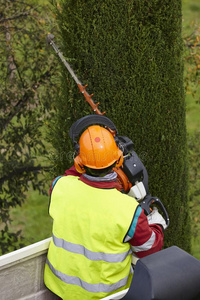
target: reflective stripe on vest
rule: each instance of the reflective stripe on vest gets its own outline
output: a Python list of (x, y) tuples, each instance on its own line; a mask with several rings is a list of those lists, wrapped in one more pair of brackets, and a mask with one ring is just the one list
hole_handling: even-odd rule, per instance
[(119, 263), (125, 260), (127, 256), (131, 254), (132, 253), (131, 249), (123, 253), (109, 253), (95, 252), (91, 251), (83, 246), (78, 244), (68, 242), (62, 239), (58, 238), (53, 234), (52, 234), (54, 245), (57, 247), (63, 248), (63, 249), (68, 251), (71, 252), (83, 255), (89, 259), (89, 260), (98, 261), (103, 261), (111, 263)]
[[(67, 275), (55, 269), (49, 261), (48, 258), (46, 262), (49, 267), (54, 275), (64, 282), (68, 284), (71, 284), (76, 285), (84, 289), (89, 292), (96, 293), (109, 293), (113, 292), (122, 287), (125, 286), (128, 280), (129, 274), (128, 276), (113, 284), (109, 285), (101, 283), (95, 284), (91, 284), (86, 282), (82, 280), (78, 277), (72, 276)], [(131, 266), (130, 274), (134, 273), (133, 272), (133, 269)]]

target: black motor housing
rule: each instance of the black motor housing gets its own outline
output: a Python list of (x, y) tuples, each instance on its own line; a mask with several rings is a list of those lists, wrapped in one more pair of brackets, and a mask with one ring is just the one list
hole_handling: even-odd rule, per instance
[(149, 191), (148, 186), (148, 174), (146, 169), (140, 158), (139, 158), (137, 154), (134, 150), (134, 145), (132, 141), (132, 140), (125, 136), (117, 136), (116, 141), (119, 147), (123, 152), (124, 158), (123, 167), (121, 167), (121, 168), (128, 178), (132, 185), (135, 185), (136, 182), (138, 182), (142, 181), (146, 190), (147, 195)]

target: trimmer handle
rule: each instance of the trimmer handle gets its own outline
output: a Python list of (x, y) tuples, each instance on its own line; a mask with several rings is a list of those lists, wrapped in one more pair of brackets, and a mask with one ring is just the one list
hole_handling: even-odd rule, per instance
[(159, 198), (155, 197), (150, 196), (152, 195), (147, 195), (140, 203), (141, 208), (143, 209), (146, 215), (148, 215), (152, 212), (151, 205), (155, 204), (158, 205), (163, 214), (163, 216), (166, 222), (167, 228), (169, 225), (169, 217), (167, 211), (165, 207)]

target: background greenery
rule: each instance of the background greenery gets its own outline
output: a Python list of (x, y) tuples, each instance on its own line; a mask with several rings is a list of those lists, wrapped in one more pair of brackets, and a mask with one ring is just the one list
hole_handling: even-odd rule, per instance
[(187, 1), (189, 0), (183, 0), (183, 34), (185, 49), (185, 75), (186, 97), (186, 116), (188, 137), (189, 157), (190, 158), (189, 163), (190, 174), (189, 181), (190, 182), (189, 189), (190, 205), (192, 232), (192, 254), (200, 260), (200, 41), (200, 2), (197, 0)]
[[(29, 244), (47, 237), (51, 235), (51, 221), (48, 215), (48, 197), (39, 195), (37, 192), (33, 192), (30, 188), (25, 203), (21, 208), (17, 208), (12, 211), (12, 217), (13, 221), (12, 224), (13, 228), (17, 228), (22, 229), (25, 237), (24, 243)], [(197, 90), (194, 96), (191, 91), (187, 90), (187, 94), (186, 98), (187, 104), (187, 124), (188, 132), (190, 135), (188, 140), (191, 146), (191, 152), (197, 153), (199, 147), (194, 148), (197, 144), (199, 125), (199, 105), (197, 99), (198, 99), (199, 91)], [(197, 25), (199, 18), (200, 9), (198, 1), (183, 1), (183, 11), (184, 15), (183, 22), (183, 35), (186, 37), (191, 35)], [(199, 258), (199, 235), (198, 216), (197, 212), (199, 207), (199, 202), (198, 187), (194, 187), (190, 190), (191, 200), (191, 211), (195, 213), (196, 221), (193, 218), (195, 237), (192, 250), (194, 255)], [(196, 168), (197, 159), (193, 159), (192, 165), (194, 165), (193, 170)], [(191, 176), (195, 182), (198, 174)], [(50, 180), (47, 181), (47, 186), (50, 186)], [(195, 138), (191, 137), (195, 133)], [(192, 84), (192, 89), (195, 89)], [(197, 167), (197, 174), (198, 172), (198, 165)], [(197, 202), (197, 204), (193, 204)]]
[[(70, 59), (74, 69), (83, 82), (88, 84), (88, 90), (94, 92), (95, 98), (101, 102), (101, 109), (106, 111), (106, 115), (115, 123), (121, 135), (126, 135), (134, 141), (134, 149), (143, 160), (149, 174), (149, 187), (151, 194), (160, 198), (168, 211), (170, 218), (170, 225), (165, 234), (165, 247), (175, 244), (185, 250), (190, 252), (190, 228), (188, 202), (188, 181), (185, 113), (182, 52), (183, 42), (181, 35), (182, 22), (181, 7), (181, 0), (171, 1), (167, 0), (163, 1), (108, 0), (101, 2), (89, 1), (59, 1), (56, 12), (59, 30), (61, 31), (61, 43), (64, 55)], [(71, 142), (68, 137), (68, 130), (75, 120), (90, 113), (90, 109), (78, 95), (77, 86), (65, 68), (61, 79), (62, 87), (57, 102), (51, 140), (57, 156), (70, 150)], [(55, 166), (56, 174), (63, 173), (70, 164), (67, 156), (61, 159)]]
[(27, 1), (1, 1), (0, 10), (0, 51), (1, 55), (0, 60), (0, 168), (0, 250), (4, 253), (23, 245), (20, 239), (20, 230), (11, 232), (9, 227), (10, 217), (10, 210), (12, 207), (21, 206), (26, 197), (27, 191), (31, 188), (47, 195), (46, 188), (46, 180), (44, 174), (49, 167), (49, 163), (47, 160), (48, 151), (43, 138), (42, 129), (43, 124), (48, 120), (51, 104), (50, 99), (53, 92), (54, 83), (53, 74), (56, 68), (52, 60), (53, 55), (47, 55), (46, 46), (46, 39), (47, 25), (52, 25), (54, 19), (47, 14), (44, 14), (44, 7), (39, 6), (35, 0)]

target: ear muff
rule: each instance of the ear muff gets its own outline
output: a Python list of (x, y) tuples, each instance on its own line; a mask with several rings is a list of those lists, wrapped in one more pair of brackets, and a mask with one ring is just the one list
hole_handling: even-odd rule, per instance
[(123, 162), (123, 154), (121, 150), (118, 150), (122, 153), (121, 154), (119, 158), (116, 162), (115, 167), (118, 168), (122, 166)]
[[(76, 144), (75, 142), (75, 146), (74, 159), (74, 165), (76, 169), (79, 173), (85, 173), (85, 169), (82, 163), (82, 160), (80, 156), (79, 155), (79, 151), (80, 147), (78, 141)], [(76, 154), (76, 158), (75, 156)]]
[[(74, 165), (77, 171), (82, 174), (83, 173), (87, 172), (86, 171), (83, 164), (82, 165), (82, 161), (79, 155), (75, 157), (74, 160)], [(115, 164), (115, 168), (118, 168), (122, 166), (123, 162), (123, 153), (122, 153), (118, 160), (117, 160)]]
[(74, 145), (75, 154), (78, 155), (79, 155), (80, 146), (78, 142), (77, 141)]
[(85, 173), (85, 169), (82, 163), (82, 161), (79, 155), (75, 157), (74, 160), (74, 165), (76, 169), (79, 173)]
[[(74, 165), (77, 171), (82, 174), (83, 173), (87, 172), (86, 171), (83, 164), (82, 165), (82, 161), (80, 157), (81, 156), (76, 156), (74, 159)], [(122, 166), (123, 162), (123, 154), (122, 154), (119, 159), (120, 160), (116, 161), (115, 168), (120, 168)]]

